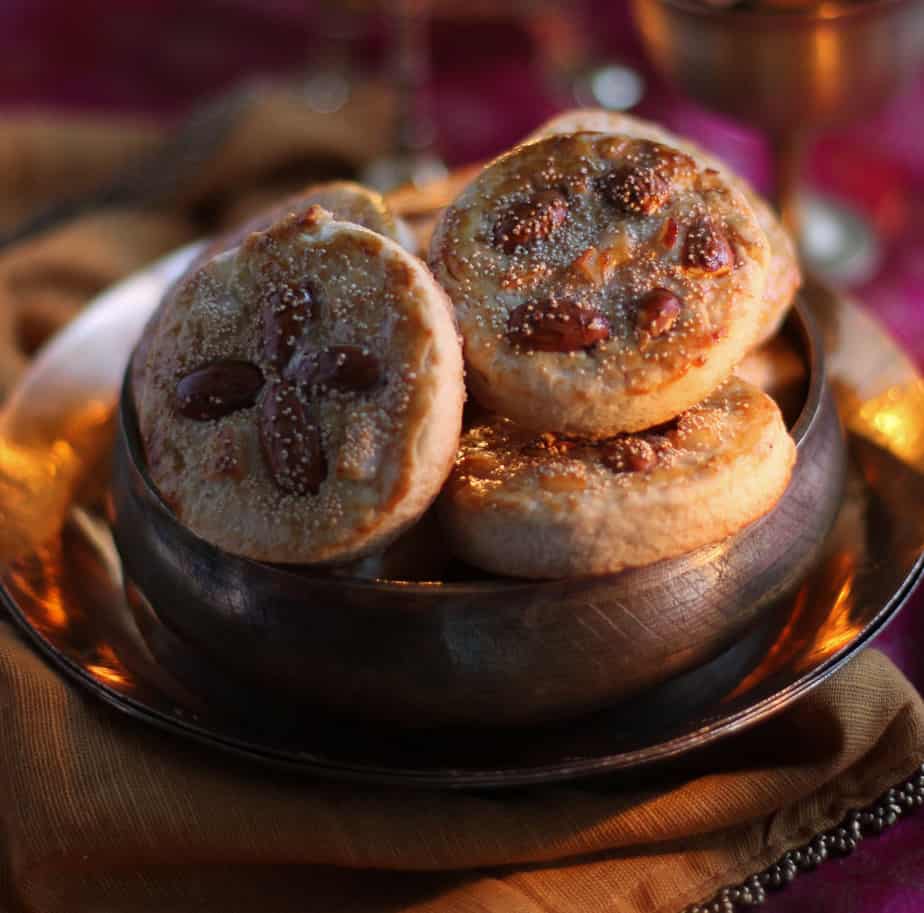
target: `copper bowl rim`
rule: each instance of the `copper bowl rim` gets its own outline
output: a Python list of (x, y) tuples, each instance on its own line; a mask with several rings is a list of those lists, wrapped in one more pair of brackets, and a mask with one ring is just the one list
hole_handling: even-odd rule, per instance
[[(566, 579), (570, 582), (589, 581), (599, 583), (643, 568), (628, 568), (611, 574), (589, 575), (542, 580), (496, 577), (486, 580), (440, 581), (367, 580), (356, 578), (332, 578), (311, 565), (291, 565), (263, 562), (224, 551), (196, 534), (178, 520), (149, 475), (141, 444), (131, 384), (133, 354), (125, 371), (119, 403), (119, 420), (117, 434), (123, 437), (129, 459), (150, 500), (170, 524), (181, 528), (184, 534), (196, 542), (197, 547), (217, 561), (230, 559), (275, 574), (299, 577), (316, 576), (318, 580), (335, 581), (345, 589), (374, 590), (396, 593), (432, 593), (435, 589), (449, 596), (479, 593), (554, 590)], [(786, 322), (797, 333), (806, 359), (808, 376), (803, 406), (790, 431), (798, 452), (815, 426), (826, 388), (825, 359), (819, 328), (808, 306), (797, 293)], [(686, 559), (697, 550), (664, 561)]]
[(820, 4), (808, 10), (724, 8), (711, 6), (696, 0), (635, 0), (636, 3), (650, 3), (659, 4), (699, 20), (724, 20), (725, 24), (746, 24), (764, 29), (768, 27), (780, 27), (791, 29), (796, 25), (808, 25), (820, 23), (830, 23), (874, 17), (885, 11), (915, 6), (918, 0), (865, 0), (851, 3), (840, 0), (835, 11), (826, 15), (821, 12), (827, 4)]

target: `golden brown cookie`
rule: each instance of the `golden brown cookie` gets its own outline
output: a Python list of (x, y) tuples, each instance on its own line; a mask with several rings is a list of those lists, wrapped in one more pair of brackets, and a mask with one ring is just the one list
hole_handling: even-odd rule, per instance
[(264, 230), (290, 215), (304, 214), (312, 205), (318, 205), (331, 213), (337, 220), (357, 224), (397, 241), (415, 253), (417, 249), (413, 234), (393, 212), (379, 193), (364, 186), (350, 181), (336, 181), (313, 185), (266, 208), (235, 228), (213, 239), (204, 250), (202, 257), (208, 259), (222, 251), (238, 245), (252, 232)]
[(403, 220), (395, 216), (380, 194), (359, 184), (347, 181), (335, 181), (316, 184), (262, 209), (243, 223), (207, 242), (192, 260), (184, 273), (165, 294), (161, 303), (151, 316), (139, 346), (143, 355), (149, 340), (154, 338), (163, 311), (178, 285), (203, 265), (221, 253), (238, 246), (253, 233), (264, 230), (288, 217), (304, 215), (312, 206), (319, 205), (339, 220), (360, 225), (394, 240), (412, 252), (420, 250), (414, 233)]
[(455, 552), (469, 563), (499, 574), (537, 578), (552, 578), (608, 573), (669, 558), (725, 538), (768, 512), (784, 492), (796, 457), (795, 445), (787, 432), (777, 406), (769, 397), (735, 377), (713, 394), (666, 425), (640, 433), (593, 440), (527, 431), (500, 417), (472, 426), (463, 435), (455, 468), (437, 504)]
[(260, 560), (294, 563), (345, 561), (381, 549), (423, 514), (447, 476), (456, 452), (464, 393), (460, 345), (445, 295), (422, 264), (393, 241), (355, 224), (336, 221), (317, 206), (256, 233), (187, 276), (167, 299), (152, 338), (136, 350), (134, 394), (150, 475), (168, 504), (191, 530), (223, 549)]
[(768, 257), (767, 241), (744, 197), (711, 169), (701, 169), (688, 154), (648, 140), (591, 133), (550, 137), (515, 149), (489, 165), (442, 215), (431, 242), (430, 261), (435, 274), (453, 301), (463, 335), (470, 393), (488, 408), (533, 429), (607, 435), (662, 423), (695, 403), (725, 380), (757, 336)]
[(589, 131), (626, 135), (662, 143), (684, 151), (704, 166), (716, 169), (747, 198), (769, 242), (770, 258), (764, 295), (764, 309), (758, 330), (757, 345), (774, 335), (788, 311), (801, 280), (801, 276), (794, 242), (766, 200), (755, 191), (748, 182), (733, 172), (719, 159), (703, 150), (692, 142), (676, 135), (656, 124), (627, 114), (596, 109), (576, 109), (559, 115), (542, 125), (527, 138), (526, 143), (553, 135)]
[(785, 334), (779, 334), (750, 352), (735, 369), (736, 376), (760, 389), (776, 401), (789, 427), (795, 424), (803, 408), (808, 380), (808, 368), (802, 355)]

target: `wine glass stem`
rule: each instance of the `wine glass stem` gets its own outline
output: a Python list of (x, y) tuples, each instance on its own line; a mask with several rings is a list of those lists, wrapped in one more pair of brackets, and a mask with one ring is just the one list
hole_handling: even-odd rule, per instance
[(774, 199), (784, 225), (798, 243), (801, 238), (800, 192), (806, 147), (805, 135), (797, 131), (787, 131), (772, 137), (774, 177)]
[(431, 144), (433, 130), (422, 97), (427, 82), (429, 65), (428, 18), (429, 0), (396, 0), (393, 9), (397, 30), (396, 59), (397, 105), (396, 146), (400, 154), (412, 154)]

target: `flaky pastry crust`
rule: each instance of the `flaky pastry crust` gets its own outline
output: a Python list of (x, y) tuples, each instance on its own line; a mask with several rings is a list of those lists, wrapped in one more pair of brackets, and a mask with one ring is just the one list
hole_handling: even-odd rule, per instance
[(587, 434), (610, 434), (641, 429), (663, 422), (697, 402), (725, 380), (758, 334), (769, 253), (766, 238), (745, 198), (714, 170), (700, 168), (690, 155), (648, 140), (594, 133), (553, 136), (517, 148), (491, 163), (441, 216), (430, 246), (430, 266), (453, 301), (463, 335), (469, 390), (484, 406), (529, 428)]
[(758, 336), (754, 344), (759, 345), (776, 334), (792, 303), (795, 294), (801, 282), (801, 274), (794, 242), (766, 200), (744, 179), (731, 170), (717, 157), (708, 153), (696, 144), (669, 131), (657, 124), (620, 112), (612, 112), (599, 109), (577, 109), (560, 114), (541, 126), (528, 137), (525, 142), (535, 141), (552, 135), (591, 131), (619, 134), (655, 141), (682, 150), (706, 167), (716, 169), (746, 197), (769, 242), (770, 254), (765, 290), (763, 314), (758, 325)]
[(423, 265), (393, 241), (358, 225), (337, 221), (317, 206), (255, 234), (191, 272), (171, 294), (147, 344), (136, 351), (134, 394), (150, 475), (174, 513), (194, 532), (227, 551), (265, 561), (302, 564), (350, 560), (383, 547), (424, 513), (451, 468), (459, 435), (464, 389), (460, 346), (446, 296)]
[(713, 394), (666, 425), (640, 433), (601, 439), (586, 439), (527, 431), (502, 418), (490, 418), (464, 431), (456, 466), (437, 504), (456, 553), (474, 565), (499, 574), (536, 578), (555, 578), (616, 572), (625, 568), (651, 564), (724, 539), (771, 510), (786, 489), (797, 453), (774, 400), (734, 377)]

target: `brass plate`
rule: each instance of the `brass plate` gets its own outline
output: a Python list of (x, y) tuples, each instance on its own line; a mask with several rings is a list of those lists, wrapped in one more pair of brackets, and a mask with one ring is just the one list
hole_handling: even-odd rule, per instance
[(113, 416), (128, 352), (162, 291), (196, 250), (182, 250), (106, 293), (40, 355), (0, 416), (0, 555), (5, 567), (0, 595), (14, 619), (53, 666), (119, 710), (183, 736), (256, 759), (322, 775), (373, 782), (461, 788), (523, 785), (631, 769), (678, 757), (767, 717), (808, 691), (869, 642), (904, 603), (921, 573), (924, 529), (924, 381), (876, 323), (853, 304), (814, 284), (804, 292), (825, 333), (831, 378), (848, 435), (851, 470), (844, 500), (821, 563), (805, 580), (779, 623), (759, 628), (716, 659), (620, 705), (570, 723), (483, 732), (470, 729), (409, 730), (347, 721), (310, 708), (287, 708), (243, 692), (214, 670), (208, 690), (190, 689), (186, 683), (210, 675), (200, 658), (189, 655), (193, 676), (184, 676), (158, 662), (148, 645), (171, 647), (171, 634), (153, 618), (143, 638), (123, 593), (120, 563), (104, 513), (91, 507), (105, 497)]

